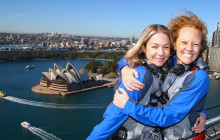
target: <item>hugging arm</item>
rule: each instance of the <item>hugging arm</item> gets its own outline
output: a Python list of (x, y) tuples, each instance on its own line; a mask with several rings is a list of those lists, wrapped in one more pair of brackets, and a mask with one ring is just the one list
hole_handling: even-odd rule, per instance
[[(117, 107), (113, 104), (107, 108), (107, 109), (104, 114), (104, 119), (101, 123), (94, 127), (93, 131), (87, 139), (88, 140), (93, 140), (106, 139), (111, 135), (125, 122), (128, 117), (128, 115), (124, 114), (122, 109), (121, 109)], [(119, 87), (124, 89), (132, 99), (133, 100), (137, 102), (141, 91), (134, 91), (132, 92), (127, 90), (120, 79), (120, 83)], [(145, 73), (146, 69), (139, 69), (139, 73)], [(141, 76), (144, 74), (142, 74), (138, 80), (143, 81), (144, 76)], [(156, 126), (153, 123), (149, 122), (147, 124), (152, 126)]]
[(144, 85), (144, 84), (136, 79), (137, 78), (139, 78), (139, 74), (134, 68), (130, 68), (128, 64), (125, 63), (129, 63), (123, 58), (118, 62), (118, 72), (121, 74), (123, 83), (124, 83), (124, 85), (126, 88), (127, 89), (130, 91), (136, 90), (137, 91), (141, 89), (143, 89)]
[(200, 76), (196, 76), (196, 78), (190, 88), (186, 90), (181, 92), (179, 96), (174, 100), (173, 100), (169, 106), (164, 105), (163, 108), (144, 107), (136, 103), (134, 100), (130, 99), (125, 104), (123, 112), (126, 114), (143, 123), (146, 124), (149, 122), (151, 122), (158, 126), (165, 127), (175, 124), (182, 120), (189, 112), (206, 94), (208, 90), (209, 84), (209, 80), (207, 74), (203, 71), (202, 70), (198, 72)]

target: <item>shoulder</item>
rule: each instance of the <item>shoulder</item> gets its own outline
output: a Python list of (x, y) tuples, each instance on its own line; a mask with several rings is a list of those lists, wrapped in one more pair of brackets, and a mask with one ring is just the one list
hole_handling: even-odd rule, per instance
[(208, 75), (207, 75), (206, 71), (202, 70), (199, 70), (195, 71), (196, 80), (197, 79), (209, 79)]
[(138, 73), (140, 78), (142, 78), (146, 76), (147, 75), (151, 75), (151, 73), (146, 67), (142, 65), (137, 65), (139, 66), (135, 66), (134, 68)]
[(202, 85), (207, 84), (207, 86), (209, 82), (209, 78), (207, 74), (204, 70), (198, 70), (194, 72), (192, 72), (189, 76), (188, 74), (187, 81), (186, 83), (190, 83), (194, 85)]
[[(207, 79), (208, 77), (207, 73), (203, 70), (197, 70), (193, 72), (189, 72), (191, 73), (187, 75), (187, 78), (194, 79)], [(186, 74), (188, 73), (187, 71)]]
[(145, 78), (147, 77), (151, 77), (152, 75), (150, 72), (145, 66), (141, 65), (138, 65), (132, 68), (138, 72), (138, 74), (139, 78), (135, 78), (138, 80), (143, 83)]
[[(190, 72), (186, 72), (186, 78), (184, 75), (182, 81), (184, 87), (188, 88), (193, 85), (207, 84), (209, 81), (209, 79), (207, 73), (203, 70), (196, 70), (198, 71)], [(191, 73), (189, 74), (188, 75), (187, 73)]]
[(134, 67), (135, 70), (141, 74), (143, 72), (145, 72), (149, 70), (147, 69), (146, 68), (146, 67), (142, 65), (138, 65)]

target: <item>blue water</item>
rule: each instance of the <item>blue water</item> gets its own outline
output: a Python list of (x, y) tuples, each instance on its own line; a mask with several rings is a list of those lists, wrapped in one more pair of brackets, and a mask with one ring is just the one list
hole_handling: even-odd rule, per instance
[[(24, 121), (28, 122), (33, 126), (41, 129), (61, 139), (70, 140), (71, 139), (77, 140), (84, 139), (88, 136), (94, 125), (98, 123), (102, 119), (102, 115), (106, 107), (112, 99), (113, 95), (112, 88), (106, 88), (94, 90), (73, 95), (69, 96), (49, 95), (32, 93), (31, 88), (39, 83), (41, 77), (42, 79), (42, 72), (47, 72), (49, 68), (53, 68), (53, 64), (54, 62), (60, 65), (65, 68), (67, 61), (74, 65), (78, 69), (83, 67), (92, 60), (83, 60), (77, 59), (75, 60), (66, 60), (32, 61), (26, 62), (4, 63), (0, 63), (0, 90), (5, 92), (9, 96), (17, 99), (18, 98), (33, 101), (35, 101), (35, 104), (39, 102), (61, 104), (61, 109), (57, 109), (33, 106), (24, 104), (21, 104), (0, 98), (0, 121), (1, 119), (0, 128), (0, 139), (15, 140), (19, 139), (22, 140), (39, 139), (39, 137), (28, 130), (21, 127), (20, 123)], [(32, 64), (36, 66), (36, 68), (31, 70), (24, 69), (28, 64)], [(67, 106), (73, 107), (73, 109), (62, 109), (63, 104)], [(53, 104), (49, 104), (49, 106), (53, 106)], [(96, 108), (97, 106), (102, 108)]]
[[(0, 90), (5, 92), (10, 97), (7, 99), (0, 98), (0, 140), (24, 140), (41, 139), (39, 135), (44, 137), (49, 134), (57, 138), (65, 140), (81, 140), (86, 138), (92, 130), (92, 128), (102, 120), (102, 116), (105, 109), (112, 100), (113, 96), (112, 88), (104, 88), (76, 94), (70, 96), (50, 95), (32, 93), (31, 88), (39, 83), (41, 77), (42, 79), (42, 72), (48, 72), (48, 69), (53, 67), (54, 62), (65, 68), (68, 61), (78, 69), (79, 69), (85, 66), (85, 65), (92, 60), (82, 59), (77, 59), (73, 60), (55, 60), (35, 61), (0, 63)], [(220, 81), (216, 80), (210, 80), (210, 88), (206, 103), (206, 107), (219, 103), (220, 93)], [(24, 121), (27, 121), (33, 126), (31, 130), (25, 129), (19, 124)], [(210, 111), (208, 111), (209, 117), (215, 116), (220, 113), (220, 108)], [(30, 70), (26, 70), (25, 67), (32, 64), (36, 66), (35, 69)], [(52, 108), (56, 105), (56, 109)]]

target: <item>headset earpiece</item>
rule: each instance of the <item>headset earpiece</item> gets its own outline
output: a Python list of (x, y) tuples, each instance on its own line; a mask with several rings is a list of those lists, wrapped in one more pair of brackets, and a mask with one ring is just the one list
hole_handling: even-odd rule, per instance
[(172, 74), (173, 73), (177, 76), (178, 76), (182, 75), (185, 71), (185, 66), (181, 64), (176, 64), (171, 70)]
[(150, 64), (146, 66), (149, 71), (154, 75), (158, 74), (158, 69), (156, 65), (154, 64)]
[(173, 56), (170, 56), (168, 60), (165, 62), (164, 67), (168, 69), (169, 70), (173, 67), (174, 63), (174, 59)]
[(150, 63), (152, 64), (147, 64), (147, 62), (143, 61), (142, 60), (142, 65), (146, 66), (146, 67), (153, 75), (157, 75), (158, 73), (158, 67), (154, 64)]
[(168, 60), (166, 61), (162, 67), (163, 74), (164, 73), (168, 73), (169, 71), (169, 69), (170, 71), (172, 67), (173, 69), (174, 64), (174, 60), (173, 56), (170, 56)]

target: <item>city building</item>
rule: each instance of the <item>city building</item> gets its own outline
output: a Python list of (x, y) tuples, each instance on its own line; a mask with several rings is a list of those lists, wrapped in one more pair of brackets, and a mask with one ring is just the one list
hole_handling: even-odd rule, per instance
[(213, 32), (212, 43), (212, 47), (220, 47), (220, 26), (218, 21), (217, 26), (217, 30)]
[(85, 44), (85, 39), (83, 38), (81, 38), (81, 45), (84, 46)]
[(134, 35), (131, 35), (130, 38), (130, 44), (131, 46), (134, 42)]

